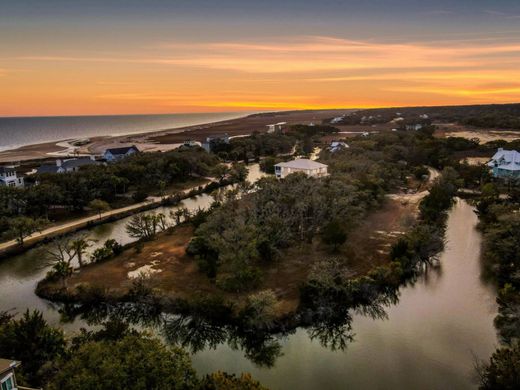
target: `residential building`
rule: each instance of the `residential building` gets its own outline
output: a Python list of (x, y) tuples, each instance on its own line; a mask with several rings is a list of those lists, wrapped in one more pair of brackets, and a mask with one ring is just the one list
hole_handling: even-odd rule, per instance
[(267, 133), (271, 133), (282, 132), (283, 130), (283, 126), (286, 125), (286, 122), (279, 122), (279, 123), (267, 125), (268, 131), (267, 129)]
[(113, 162), (121, 160), (127, 157), (139, 152), (139, 149), (134, 145), (130, 146), (117, 148), (111, 148), (104, 151), (103, 158), (108, 162)]
[(16, 381), (15, 369), (22, 364), (18, 361), (8, 359), (4, 359), (0, 358), (0, 390), (38, 390), (33, 388), (19, 386)]
[(186, 140), (185, 142), (184, 140), (183, 146), (188, 147), (192, 147), (199, 146), (200, 144), (200, 143), (194, 140)]
[(0, 186), (19, 187), (24, 187), (24, 181), (23, 177), (18, 177), (16, 170), (13, 166), (4, 166), (0, 168)]
[(520, 153), (515, 150), (504, 150), (503, 148), (499, 148), (492, 158), (488, 165), (492, 170), (493, 176), (501, 178), (520, 178)]
[(333, 141), (328, 148), (329, 151), (334, 153), (335, 152), (349, 148), (349, 145), (346, 143), (342, 141)]
[(230, 140), (229, 134), (225, 133), (226, 134), (208, 136), (201, 146), (208, 152), (211, 152), (216, 144), (222, 143), (229, 144)]
[(419, 123), (414, 123), (416, 124), (407, 124), (405, 125), (405, 129), (411, 131), (411, 130), (415, 131), (419, 130), (423, 128), (423, 124)]
[(302, 172), (311, 177), (321, 177), (329, 175), (327, 171), (328, 166), (324, 164), (314, 161), (307, 159), (297, 159), (287, 162), (279, 163), (275, 165), (275, 174), (277, 178), (284, 178), (288, 175), (293, 173)]
[(334, 117), (334, 118), (330, 120), (330, 124), (336, 124), (340, 123), (344, 120), (345, 116), (345, 114), (343, 115), (338, 117)]
[(54, 173), (65, 173), (74, 172), (78, 171), (81, 167), (89, 165), (93, 165), (98, 164), (93, 155), (89, 157), (85, 157), (69, 159), (65, 160), (57, 159), (55, 164), (44, 164), (39, 167), (36, 172), (37, 174)]

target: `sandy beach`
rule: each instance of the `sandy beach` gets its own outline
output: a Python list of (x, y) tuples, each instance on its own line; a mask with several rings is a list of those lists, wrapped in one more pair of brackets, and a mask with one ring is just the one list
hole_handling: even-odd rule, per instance
[(199, 125), (128, 135), (96, 137), (91, 138), (87, 144), (79, 146), (72, 145), (75, 140), (62, 140), (54, 142), (30, 145), (0, 152), (0, 163), (18, 162), (63, 157), (86, 154), (101, 154), (106, 148), (136, 145), (141, 151), (166, 151), (174, 149), (187, 140), (203, 141), (207, 136), (226, 133), (230, 136), (248, 135), (256, 131), (261, 132), (267, 132), (267, 125), (280, 122), (287, 122), (287, 125), (300, 124), (320, 123), (324, 119), (340, 115), (353, 110), (347, 109), (333, 110), (289, 111), (255, 114), (235, 119)]

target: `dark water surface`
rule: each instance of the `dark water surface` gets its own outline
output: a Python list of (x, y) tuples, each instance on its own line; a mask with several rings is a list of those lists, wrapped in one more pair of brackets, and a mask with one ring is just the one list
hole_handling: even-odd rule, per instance
[(333, 351), (310, 338), (308, 331), (301, 329), (281, 341), (283, 357), (278, 358), (273, 368), (259, 368), (243, 357), (243, 353), (230, 348), (228, 344), (220, 345), (214, 350), (204, 350), (193, 357), (195, 368), (201, 372), (220, 370), (235, 372), (249, 371), (260, 381), (273, 389), (458, 389), (475, 388), (474, 375), (475, 358), (488, 359), (498, 343), (492, 320), (497, 312), (494, 289), (480, 279), (480, 252), (481, 236), (475, 229), (477, 218), (472, 209), (466, 202), (459, 200), (450, 213), (447, 234), (447, 246), (441, 257), (441, 269), (430, 270), (412, 286), (402, 288), (398, 304), (387, 308), (387, 320), (377, 320), (361, 315), (354, 315), (352, 326), (354, 340), (342, 351)]
[(200, 113), (178, 114), (144, 115), (79, 116), (47, 117), (0, 117), (0, 151), (27, 145), (56, 141), (99, 136), (108, 136), (123, 135), (135, 133), (141, 133), (196, 125), (232, 119), (248, 115), (248, 113)]

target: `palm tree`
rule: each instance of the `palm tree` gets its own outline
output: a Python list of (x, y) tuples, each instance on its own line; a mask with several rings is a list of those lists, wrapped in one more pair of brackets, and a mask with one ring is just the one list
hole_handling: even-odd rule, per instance
[(95, 241), (94, 240), (88, 239), (84, 236), (78, 238), (71, 241), (69, 245), (69, 246), (72, 250), (72, 257), (77, 257), (78, 261), (80, 267), (83, 267), (83, 255), (87, 249), (91, 246), (91, 242)]

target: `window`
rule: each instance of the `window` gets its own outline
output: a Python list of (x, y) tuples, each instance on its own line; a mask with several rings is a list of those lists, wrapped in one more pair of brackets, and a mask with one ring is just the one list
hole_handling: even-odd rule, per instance
[(14, 387), (13, 379), (13, 375), (12, 374), (2, 381), (1, 386), (1, 390), (12, 390)]

